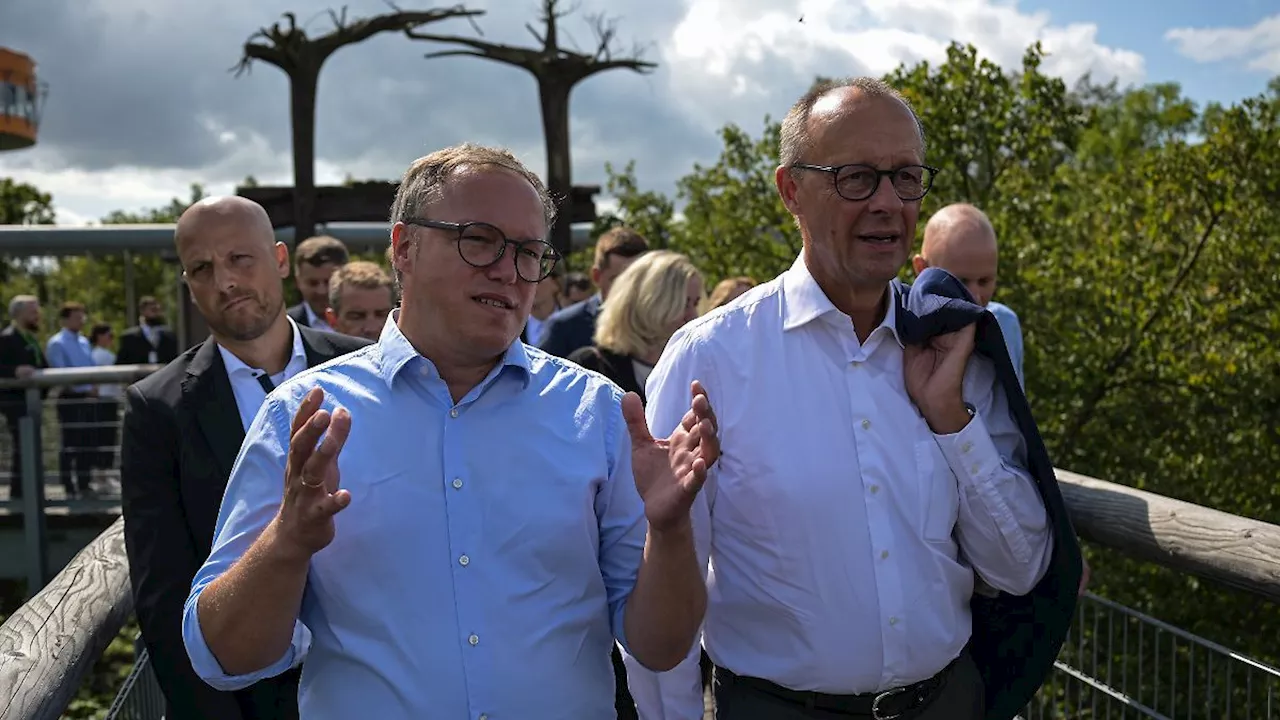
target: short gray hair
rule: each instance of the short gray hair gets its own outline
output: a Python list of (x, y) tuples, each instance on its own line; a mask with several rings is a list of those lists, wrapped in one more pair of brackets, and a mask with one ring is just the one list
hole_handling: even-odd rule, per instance
[(779, 165), (788, 167), (801, 160), (802, 155), (810, 149), (812, 142), (808, 125), (810, 115), (815, 104), (829, 93), (846, 88), (855, 89), (871, 97), (896, 99), (906, 107), (915, 121), (923, 145), (925, 141), (925, 132), (921, 120), (907, 99), (897, 90), (882, 80), (866, 76), (832, 80), (824, 80), (816, 83), (791, 108), (781, 124), (779, 148)]
[(9, 316), (11, 320), (27, 306), (33, 304), (39, 304), (39, 299), (35, 295), (15, 295), (11, 300), (9, 304)]

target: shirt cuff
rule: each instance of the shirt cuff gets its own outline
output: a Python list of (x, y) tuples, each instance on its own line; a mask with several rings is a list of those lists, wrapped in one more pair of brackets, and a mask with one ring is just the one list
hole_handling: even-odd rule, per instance
[(295, 622), (291, 644), (282, 657), (267, 667), (252, 673), (237, 675), (227, 674), (208, 646), (200, 628), (197, 606), (200, 593), (196, 592), (188, 601), (184, 610), (183, 637), (187, 652), (197, 675), (214, 689), (225, 691), (233, 691), (243, 689), (261, 680), (277, 676), (293, 667), (305, 655), (298, 650), (309, 645), (309, 631), (299, 622)]
[(975, 484), (991, 475), (1002, 466), (1002, 460), (980, 414), (976, 411), (968, 424), (957, 433), (942, 435), (935, 435), (935, 439), (943, 453), (948, 465), (960, 481)]

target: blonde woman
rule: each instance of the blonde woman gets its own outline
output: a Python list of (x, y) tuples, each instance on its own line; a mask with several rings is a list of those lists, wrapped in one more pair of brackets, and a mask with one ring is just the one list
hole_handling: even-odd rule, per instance
[(575, 351), (568, 359), (603, 374), (626, 391), (636, 392), (644, 399), (644, 384), (671, 336), (684, 324), (697, 317), (704, 292), (702, 279), (698, 270), (685, 255), (660, 249), (641, 256), (617, 278), (598, 318), (593, 345)]

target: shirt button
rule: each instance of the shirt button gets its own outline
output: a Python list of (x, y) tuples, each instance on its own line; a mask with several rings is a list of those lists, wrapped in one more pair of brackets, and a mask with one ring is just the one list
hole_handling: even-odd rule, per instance
[(458, 561), (461, 566), (468, 566), (470, 561), (468, 556), (464, 554), (460, 557)]
[(894, 626), (898, 623), (898, 619), (895, 615), (895, 617), (890, 617), (888, 622), (890, 626)]
[(455, 478), (452, 482), (452, 487), (455, 489), (461, 489), (463, 486), (463, 482), (461, 478)]
[(972, 448), (972, 443), (967, 441), (962, 444), (961, 449), (961, 453), (969, 453)]
[(872, 494), (874, 494), (878, 493), (879, 487), (878, 485), (871, 485), (869, 489)]
[(972, 475), (977, 475), (981, 468), (981, 464), (976, 463), (971, 466), (970, 471)]
[(478, 635), (472, 633), (468, 638), (468, 643), (472, 646), (478, 645), (479, 639)]
[(450, 410), (450, 417), (453, 418), (457, 418), (459, 415), (459, 411), (455, 408), (454, 408)]
[(889, 551), (885, 550), (883, 550), (881, 554), (881, 559), (887, 559), (889, 556)]
[(864, 419), (861, 424), (864, 430), (865, 429), (869, 429), (871, 425), (871, 421), (868, 419)]
[(488, 720), (488, 715), (483, 713), (478, 716), (478, 720)]

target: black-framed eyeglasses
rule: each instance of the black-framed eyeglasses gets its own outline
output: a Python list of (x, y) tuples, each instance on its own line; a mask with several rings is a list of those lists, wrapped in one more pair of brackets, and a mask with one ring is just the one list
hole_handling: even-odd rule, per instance
[(514, 264), (519, 277), (526, 282), (537, 283), (550, 276), (561, 256), (549, 243), (542, 240), (532, 239), (519, 241), (510, 239), (497, 227), (482, 222), (457, 223), (417, 218), (403, 220), (404, 224), (457, 232), (456, 243), (460, 257), (472, 267), (483, 268), (492, 266), (504, 256), (508, 245), (515, 247)]
[(831, 175), (837, 193), (846, 200), (857, 201), (868, 199), (876, 193), (883, 178), (889, 177), (895, 192), (902, 201), (908, 202), (922, 199), (930, 190), (938, 169), (927, 165), (906, 165), (884, 171), (866, 164), (850, 164), (839, 166), (827, 166), (803, 163), (793, 163), (791, 168), (824, 172)]

